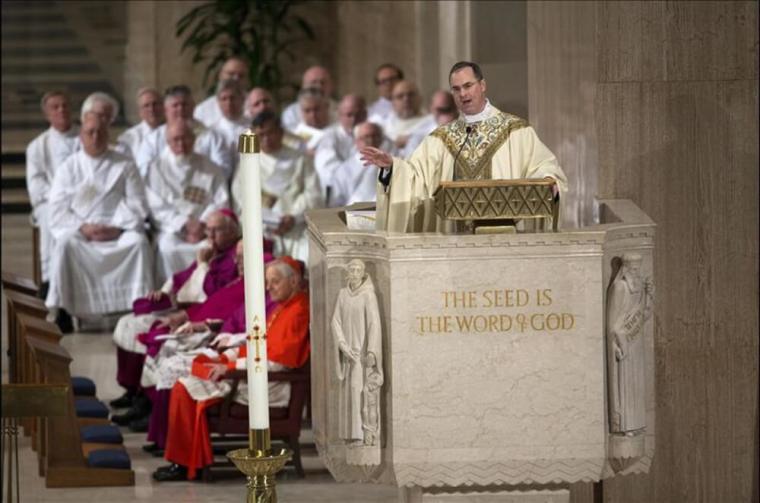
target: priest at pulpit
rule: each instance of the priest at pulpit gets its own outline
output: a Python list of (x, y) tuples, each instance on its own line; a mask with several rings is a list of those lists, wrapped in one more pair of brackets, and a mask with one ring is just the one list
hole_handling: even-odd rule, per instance
[(516, 179), (527, 178), (537, 179), (550, 178), (555, 181), (555, 193), (567, 191), (566, 178), (553, 153), (540, 141), (533, 128), (523, 119), (499, 110), (490, 103), (486, 96), (486, 82), (479, 66), (475, 63), (463, 61), (455, 64), (450, 71), (449, 82), (460, 115), (458, 119), (438, 128), (425, 138), (408, 160), (394, 157), (374, 147), (366, 147), (360, 151), (365, 164), (380, 167), (377, 203), (377, 228), (394, 232), (430, 232), (443, 230), (443, 222), (435, 215), (433, 194), (441, 181), (460, 180)]

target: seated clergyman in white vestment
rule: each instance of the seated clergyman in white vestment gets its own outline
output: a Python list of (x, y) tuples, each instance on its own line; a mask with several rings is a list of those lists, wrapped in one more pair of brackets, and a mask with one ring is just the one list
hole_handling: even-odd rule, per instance
[(486, 82), (478, 65), (470, 62), (459, 62), (452, 67), (449, 79), (454, 99), (461, 114), (457, 120), (438, 128), (426, 138), (408, 160), (394, 157), (374, 147), (366, 147), (360, 151), (364, 162), (380, 167), (377, 208), (377, 227), (393, 232), (428, 232), (445, 230), (444, 223), (435, 215), (433, 194), (441, 181), (536, 178), (549, 178), (555, 181), (555, 192), (566, 191), (566, 178), (554, 155), (538, 138), (534, 130), (524, 120), (496, 109), (486, 99)]
[(54, 245), (49, 222), (49, 194), (53, 177), (57, 169), (71, 155), (80, 149), (79, 128), (72, 123), (69, 97), (61, 91), (52, 91), (44, 94), (41, 101), (42, 110), (50, 127), (34, 139), (28, 146), (26, 152), (26, 182), (35, 221), (39, 228), (40, 241), (39, 245), (43, 286), (44, 291), (49, 277), (50, 252)]
[[(142, 176), (144, 177), (149, 163), (160, 155), (166, 143), (165, 136), (166, 127), (169, 123), (182, 120), (187, 121), (192, 119), (194, 103), (190, 89), (182, 84), (168, 88), (164, 96), (164, 111), (167, 123), (146, 136), (135, 158), (135, 162)], [(212, 162), (221, 167), (228, 180), (234, 168), (235, 160), (221, 133), (213, 129), (205, 127), (201, 123), (193, 121), (196, 139), (194, 147), (195, 152), (209, 158)]]
[(430, 119), (420, 112), (421, 98), (415, 84), (409, 81), (403, 80), (395, 84), (393, 88), (392, 97), (393, 112), (386, 117), (380, 124), (383, 128), (384, 133), (394, 144), (398, 152), (404, 149), (410, 137), (419, 131), (429, 129)]
[(431, 96), (430, 112), (426, 117), (425, 121), (421, 123), (409, 137), (404, 148), (398, 152), (399, 156), (406, 159), (410, 156), (428, 135), (438, 127), (449, 123), (456, 119), (458, 115), (457, 109), (453, 97), (450, 92), (443, 90), (438, 90)]
[(83, 149), (68, 158), (56, 171), (49, 198), (51, 231), (56, 241), (50, 267), (50, 287), (46, 300), (47, 308), (64, 309), (75, 316), (89, 316), (129, 310), (132, 300), (152, 287), (152, 258), (150, 246), (144, 232), (144, 223), (148, 213), (144, 185), (131, 159), (108, 148), (108, 126), (95, 114), (88, 114), (84, 117), (80, 136)]
[(374, 81), (378, 91), (378, 99), (368, 106), (368, 116), (370, 121), (379, 123), (383, 123), (393, 112), (393, 107), (391, 99), (393, 87), (396, 83), (404, 78), (402, 70), (397, 66), (391, 63), (386, 63), (379, 66), (375, 73)]
[[(329, 117), (328, 122), (335, 122), (337, 115), (337, 104), (332, 98), (334, 90), (332, 78), (328, 70), (321, 66), (316, 65), (308, 68), (303, 74), (302, 79), (301, 89), (319, 89), (328, 100), (329, 104)], [(298, 99), (287, 106), (282, 112), (281, 120), (283, 128), (287, 131), (293, 131), (303, 120), (301, 108)]]
[(162, 99), (160, 94), (156, 89), (145, 87), (138, 90), (137, 95), (138, 112), (141, 119), (140, 123), (128, 129), (118, 137), (117, 144), (120, 145), (123, 152), (135, 158), (145, 137), (158, 128), (164, 121), (164, 113)]
[[(284, 132), (276, 115), (270, 112), (262, 112), (253, 120), (252, 127), (260, 141), (260, 170), (262, 193), (263, 221), (266, 238), (275, 242), (274, 252), (276, 256), (289, 255), (304, 262), (308, 256), (308, 241), (304, 216), (305, 211), (323, 206), (322, 191), (319, 180), (310, 158), (302, 153), (283, 144)], [(242, 180), (239, 168), (232, 182), (232, 192), (233, 202), (236, 212), (240, 213), (242, 206)]]
[(320, 182), (325, 192), (325, 201), (328, 206), (334, 206), (331, 195), (331, 188), (333, 184), (333, 175), (340, 165), (355, 154), (353, 131), (356, 125), (366, 120), (367, 114), (364, 99), (358, 95), (348, 94), (341, 101), (338, 108), (338, 122), (330, 126), (319, 141), (316, 152), (314, 162), (315, 168), (320, 178)]
[(333, 206), (345, 206), (360, 202), (372, 202), (376, 200), (377, 184), (377, 166), (365, 166), (361, 159), (359, 151), (367, 146), (371, 147), (380, 148), (384, 139), (382, 129), (378, 124), (370, 122), (363, 122), (355, 127), (355, 149), (352, 155), (341, 164), (334, 173), (333, 196)]
[(161, 282), (172, 274), (189, 266), (195, 259), (199, 248), (204, 246), (206, 220), (212, 213), (229, 205), (229, 197), (226, 180), (220, 168), (205, 157), (193, 151), (194, 135), (191, 123), (183, 121), (176, 121), (167, 126), (166, 145), (159, 158), (149, 164), (145, 178), (146, 190), (151, 216), (151, 222), (158, 232), (156, 242), (158, 250), (157, 259), (158, 281)]
[[(246, 118), (243, 113), (243, 109), (245, 97), (245, 92), (238, 81), (232, 80), (218, 82), (216, 96), (222, 115), (217, 121), (213, 123), (210, 127), (220, 133), (223, 137), (227, 148), (230, 152), (234, 165), (237, 165), (239, 157), (238, 150), (238, 142), (240, 134), (247, 130), (250, 126), (250, 119)], [(230, 171), (229, 176), (233, 174)]]
[[(249, 68), (247, 62), (238, 57), (231, 57), (223, 64), (218, 75), (218, 82), (232, 80), (237, 81), (245, 92), (249, 83)], [(222, 111), (220, 108), (216, 93), (205, 99), (195, 107), (193, 114), (193, 118), (207, 127), (211, 127), (215, 123), (223, 116)]]

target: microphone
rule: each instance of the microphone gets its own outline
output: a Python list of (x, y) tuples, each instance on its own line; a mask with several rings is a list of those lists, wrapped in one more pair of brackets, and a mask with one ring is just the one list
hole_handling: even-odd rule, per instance
[(469, 138), (471, 133), (475, 130), (475, 126), (468, 125), (465, 129), (466, 132), (466, 136), (456, 155), (454, 159), (454, 164), (452, 178), (453, 181), (456, 181), (456, 163), (461, 152), (463, 148), (466, 144)]

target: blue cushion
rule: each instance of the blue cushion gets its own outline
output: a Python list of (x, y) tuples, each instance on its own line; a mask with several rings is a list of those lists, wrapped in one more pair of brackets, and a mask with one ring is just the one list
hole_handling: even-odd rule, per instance
[(109, 409), (105, 404), (97, 400), (84, 398), (82, 399), (75, 399), (75, 409), (77, 417), (98, 418), (107, 418), (109, 415)]
[(94, 468), (102, 468), (123, 469), (127, 470), (131, 468), (131, 463), (128, 454), (123, 450), (102, 449), (100, 450), (91, 451), (88, 456), (88, 466)]
[(96, 386), (94, 382), (90, 379), (86, 377), (79, 376), (75, 376), (71, 378), (71, 383), (74, 395), (79, 396), (95, 396), (96, 392)]
[(85, 426), (80, 428), (81, 441), (91, 443), (102, 443), (119, 444), (123, 443), (123, 438), (119, 428), (113, 425), (92, 425), (90, 426)]

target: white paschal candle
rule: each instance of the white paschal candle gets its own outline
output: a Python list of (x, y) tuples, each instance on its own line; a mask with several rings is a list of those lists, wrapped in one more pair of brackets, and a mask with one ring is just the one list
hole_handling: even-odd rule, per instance
[(239, 136), (240, 165), (242, 186), (242, 225), (244, 249), (244, 276), (247, 343), (247, 357), (246, 361), (248, 384), (249, 429), (269, 429), (269, 416), (267, 359), (264, 264), (263, 251), (261, 189), (258, 139), (252, 131), (248, 130)]

